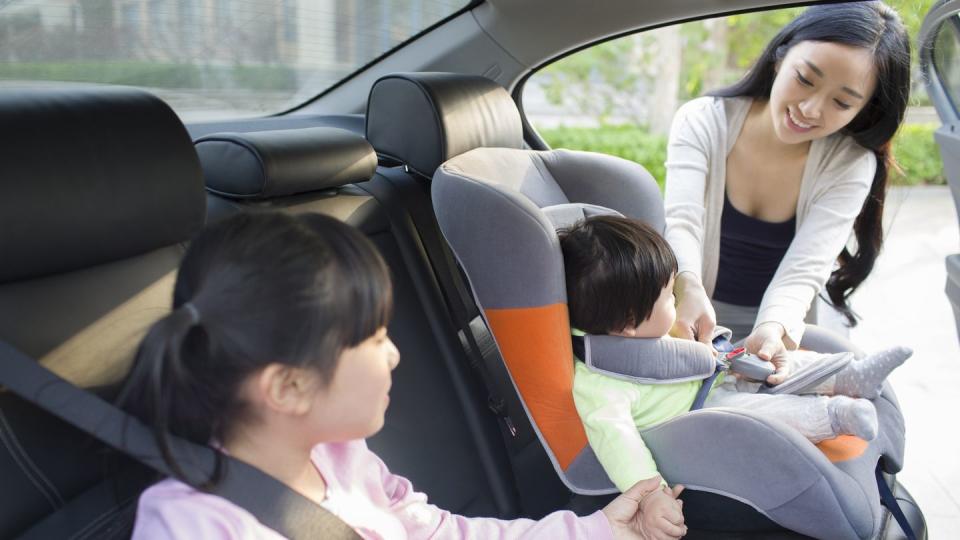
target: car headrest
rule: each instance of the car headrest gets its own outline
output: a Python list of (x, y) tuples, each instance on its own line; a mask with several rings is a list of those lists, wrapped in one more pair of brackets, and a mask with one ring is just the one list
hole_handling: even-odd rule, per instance
[(377, 164), (376, 154), (370, 144), (361, 136), (342, 129), (321, 127), (244, 133), (226, 133), (212, 134), (198, 139), (195, 143), (208, 190), (232, 198), (270, 198), (337, 187), (351, 183), (369, 180), (375, 172)]
[(397, 73), (380, 78), (371, 89), (366, 111), (366, 137), (380, 155), (401, 162), (419, 174), (429, 178), (444, 161), (475, 148), (490, 147), (523, 148), (523, 131), (519, 112), (515, 104), (503, 87), (485, 77), (445, 73)]
[(200, 167), (187, 131), (174, 112), (159, 98), (137, 89), (39, 89), (7, 90), (0, 92), (0, 145), (6, 157), (0, 161), (0, 183), (3, 195), (0, 199), (0, 282), (64, 272), (121, 259), (187, 240), (202, 227), (205, 217), (205, 200)]

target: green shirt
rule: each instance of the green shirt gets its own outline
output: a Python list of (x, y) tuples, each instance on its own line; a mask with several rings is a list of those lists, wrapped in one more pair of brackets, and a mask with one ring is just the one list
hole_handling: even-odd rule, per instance
[[(582, 361), (576, 360), (575, 365), (573, 392), (576, 408), (585, 428), (588, 440), (600, 463), (619, 490), (625, 491), (639, 481), (658, 474), (656, 463), (638, 431), (658, 424), (689, 411), (703, 381), (691, 381), (667, 384), (643, 384), (619, 379), (590, 371)], [(721, 375), (714, 384), (720, 383)]]

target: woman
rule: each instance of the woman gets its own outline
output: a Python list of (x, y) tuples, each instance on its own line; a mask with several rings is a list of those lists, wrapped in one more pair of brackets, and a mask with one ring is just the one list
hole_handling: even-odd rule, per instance
[[(870, 273), (882, 243), (881, 219), (890, 157), (890, 140), (902, 121), (908, 99), (910, 51), (908, 36), (896, 12), (881, 2), (813, 6), (778, 32), (746, 76), (734, 85), (688, 103), (678, 111), (671, 129), (666, 166), (666, 236), (677, 255), (680, 270), (674, 290), (678, 300), (676, 336), (708, 342), (716, 322), (732, 328), (736, 337), (746, 336), (746, 349), (778, 365), (772, 382), (785, 379), (784, 351), (797, 348), (805, 329), (804, 316), (825, 284), (828, 298), (852, 325), (856, 320), (846, 300)], [(845, 247), (852, 228), (857, 247)]]

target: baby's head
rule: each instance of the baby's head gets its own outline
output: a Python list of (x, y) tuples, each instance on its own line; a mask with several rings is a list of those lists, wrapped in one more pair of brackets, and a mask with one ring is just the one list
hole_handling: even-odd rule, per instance
[(665, 336), (673, 325), (676, 317), (673, 293), (673, 281), (678, 267), (675, 255), (662, 235), (641, 221), (617, 216), (593, 216), (560, 232), (560, 243), (564, 260), (568, 305), (572, 326), (588, 333), (653, 338)]
[(241, 214), (209, 226), (194, 239), (184, 257), (176, 280), (172, 312), (154, 325), (144, 339), (120, 399), (121, 405), (153, 427), (161, 449), (167, 449), (166, 431), (201, 444), (215, 441), (226, 444), (235, 433), (257, 423), (279, 418), (292, 425), (302, 421), (304, 438), (349, 439), (369, 436), (382, 426), (391, 371), (398, 361), (398, 352), (385, 334), (392, 307), (392, 290), (387, 267), (369, 240), (358, 231), (330, 217), (313, 214), (296, 217), (266, 212)]

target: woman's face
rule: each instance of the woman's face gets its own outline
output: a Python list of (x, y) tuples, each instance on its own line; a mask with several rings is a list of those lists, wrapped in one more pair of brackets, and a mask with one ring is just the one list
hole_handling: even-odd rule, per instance
[(778, 66), (769, 101), (769, 110), (777, 138), (787, 144), (797, 144), (828, 136), (842, 129), (866, 106), (876, 86), (876, 71), (872, 55), (868, 49), (826, 42), (804, 41), (793, 46)]

